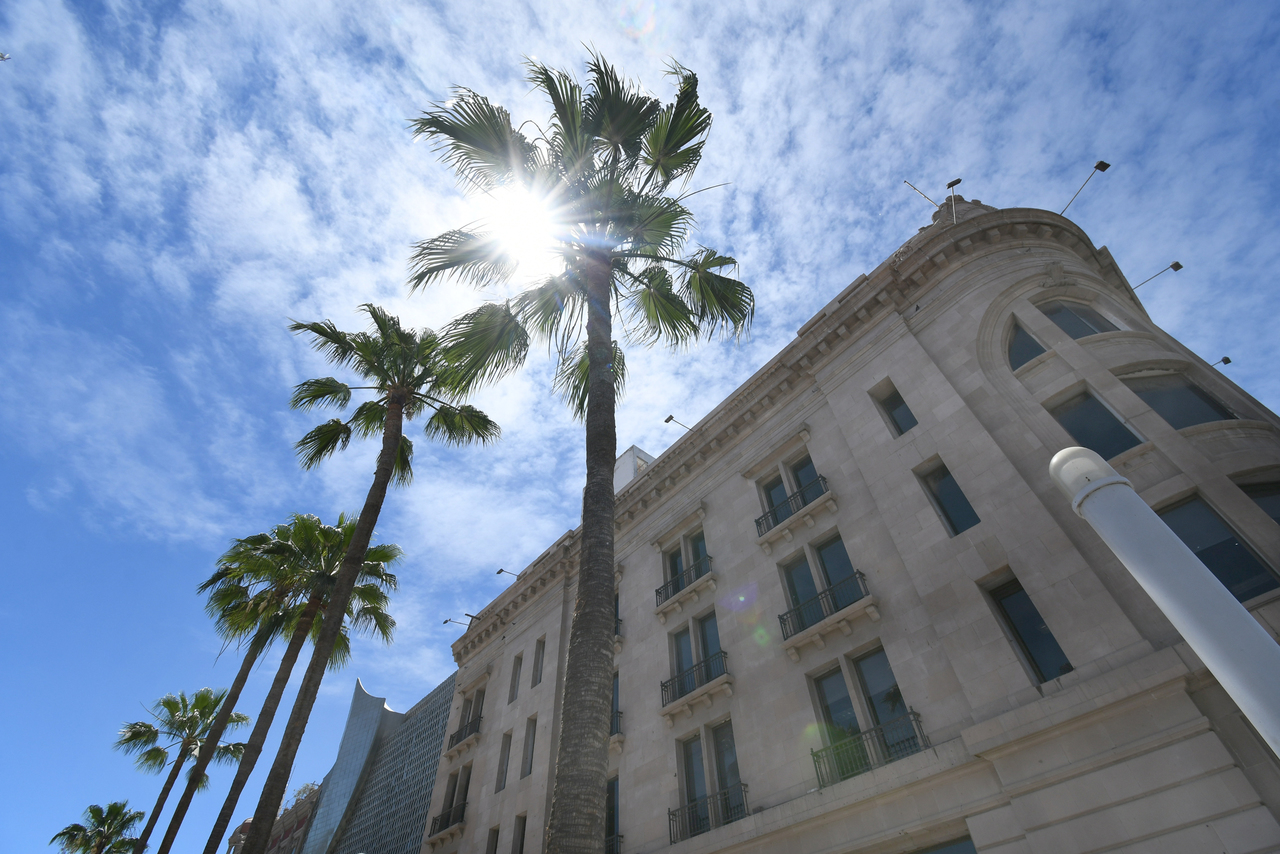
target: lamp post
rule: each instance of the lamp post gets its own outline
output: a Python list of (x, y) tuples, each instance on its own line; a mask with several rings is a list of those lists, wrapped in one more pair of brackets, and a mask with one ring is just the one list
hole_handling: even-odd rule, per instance
[(1050, 476), (1071, 502), (1072, 510), (1084, 519), (1121, 561), (1207, 667), (1274, 752), (1280, 753), (1280, 647), (1195, 555), (1137, 494), (1130, 483), (1092, 450), (1073, 446), (1058, 452), (1050, 462)]

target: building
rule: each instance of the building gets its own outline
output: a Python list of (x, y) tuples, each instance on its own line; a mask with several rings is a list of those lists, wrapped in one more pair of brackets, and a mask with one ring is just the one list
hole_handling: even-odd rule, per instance
[[(1280, 765), (1161, 613), (1050, 482), (1047, 464), (1056, 450), (1081, 443), (1103, 453), (1273, 635), (1280, 623), (1280, 419), (1154, 324), (1110, 255), (1071, 221), (1045, 210), (996, 208), (957, 198), (899, 250), (836, 294), (781, 352), (654, 461), (633, 453), (620, 459), (616, 530), (618, 613), (614, 731), (610, 750), (609, 850), (616, 852), (1000, 852), (1247, 852), (1280, 850)], [(517, 854), (542, 850), (579, 548), (578, 532), (568, 532), (521, 572), (452, 645), (459, 669), (422, 853)]]
[[(274, 822), (271, 836), (267, 848), (268, 854), (300, 854), (305, 839), (321, 793), (318, 787), (303, 796), (281, 812)], [(239, 854), (245, 841), (252, 819), (246, 819), (231, 834), (228, 845), (228, 854)]]

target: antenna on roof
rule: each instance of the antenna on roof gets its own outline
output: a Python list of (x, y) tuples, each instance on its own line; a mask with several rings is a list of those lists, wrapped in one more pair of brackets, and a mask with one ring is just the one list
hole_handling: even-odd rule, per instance
[(962, 182), (962, 178), (957, 178), (947, 184), (947, 189), (951, 191), (950, 196), (953, 218), (953, 226), (957, 222), (956, 217), (954, 188)]
[(1086, 180), (1076, 192), (1068, 203), (1061, 211), (1060, 215), (1065, 214), (1066, 210), (1084, 188), (1096, 172), (1104, 172), (1110, 168), (1110, 164), (1104, 161), (1100, 160), (1096, 162), (1092, 172)]
[(914, 190), (924, 198), (936, 207), (940, 206), (921, 191), (916, 187), (908, 181), (904, 180), (905, 185), (906, 184)]

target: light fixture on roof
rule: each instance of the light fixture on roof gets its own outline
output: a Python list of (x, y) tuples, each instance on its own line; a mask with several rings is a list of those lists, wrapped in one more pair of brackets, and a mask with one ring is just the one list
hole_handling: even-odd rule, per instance
[(447, 625), (449, 623), (453, 623), (464, 626), (464, 627), (468, 627), (468, 624), (461, 622), (451, 618), (446, 618), (443, 622), (444, 625)]
[(1089, 176), (1086, 180), (1076, 192), (1066, 206), (1062, 210), (1059, 215), (1064, 214), (1066, 210), (1084, 188), (1094, 175), (1099, 172), (1104, 172), (1110, 168), (1110, 164), (1104, 161), (1100, 160), (1095, 163), (1094, 167)]
[(671, 423), (673, 422), (682, 427), (688, 431), (691, 431), (691, 428), (679, 421), (674, 418), (674, 415), (669, 415), (664, 419), (664, 423)]
[(501, 574), (505, 573), (514, 577), (518, 577), (518, 574), (508, 571), (503, 568), (499, 568), (496, 574)]
[(956, 217), (954, 188), (962, 182), (962, 178), (957, 178), (950, 182), (946, 185), (948, 190), (951, 191), (950, 196), (953, 218), (953, 226), (957, 222)]
[(1160, 275), (1164, 272), (1170, 270), (1176, 272), (1183, 269), (1183, 265), (1176, 261), (1174, 261), (1165, 268), (1134, 286), (1134, 290), (1150, 281)]
[(934, 205), (936, 209), (939, 205), (908, 181), (904, 179), (904, 183), (910, 187), (920, 195), (927, 201)]
[(1209, 367), (1216, 367), (1219, 365), (1230, 365), (1232, 361), (1229, 356), (1224, 356), (1218, 361)]

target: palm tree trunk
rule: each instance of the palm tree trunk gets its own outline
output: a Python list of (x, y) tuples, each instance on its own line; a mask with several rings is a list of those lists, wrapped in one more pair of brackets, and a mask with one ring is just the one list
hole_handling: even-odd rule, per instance
[(240, 668), (212, 723), (209, 731), (196, 756), (194, 765), (189, 779), (176, 806), (157, 854), (168, 854), (199, 784), (218, 747), (227, 724), (260, 651), (255, 641), (260, 641), (261, 637), (255, 637), (250, 643)]
[(389, 394), (382, 446), (377, 462), (374, 478), (331, 592), (311, 659), (305, 672), (275, 759), (266, 781), (241, 854), (265, 854), (274, 820), (284, 796), (293, 763), (333, 649), (342, 626), (353, 589), (358, 579), (392, 474), (402, 435), (404, 406), (408, 398), (402, 391)]
[(142, 833), (138, 838), (135, 847), (135, 854), (141, 854), (145, 851), (148, 838), (153, 830), (167, 798), (187, 757), (187, 751), (185, 747), (181, 747), (174, 761), (172, 769), (163, 786), (155, 806)]
[(581, 564), (566, 666), (564, 697), (551, 810), (545, 849), (548, 854), (597, 854), (604, 849), (609, 726), (612, 695), (612, 645), (614, 578), (614, 494), (613, 477), (616, 454), (615, 399), (612, 371), (611, 296), (608, 258), (592, 258), (588, 273), (588, 396), (586, 418), (586, 484), (583, 497)]
[(206, 844), (203, 854), (218, 854), (223, 838), (232, 819), (239, 797), (251, 774), (264, 745), (275, 714), (287, 686), (293, 668), (323, 602), (323, 598), (319, 594), (310, 598), (301, 615), (283, 655), (281, 662), (245, 748), (230, 789)]

